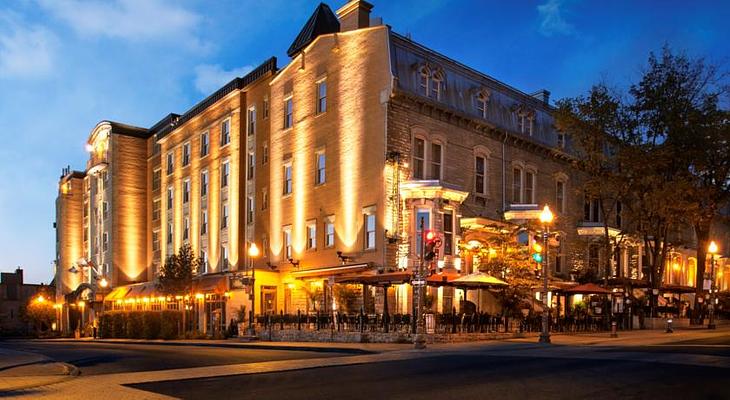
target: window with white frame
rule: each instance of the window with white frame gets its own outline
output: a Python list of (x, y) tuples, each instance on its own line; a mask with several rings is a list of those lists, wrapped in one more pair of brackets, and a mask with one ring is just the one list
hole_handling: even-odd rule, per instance
[(316, 244), (317, 230), (317, 224), (316, 220), (307, 221), (306, 228), (307, 235), (306, 242), (306, 250), (315, 250), (317, 246)]
[(221, 188), (225, 188), (227, 187), (229, 182), (230, 168), (230, 164), (228, 161), (224, 161), (221, 165)]
[(189, 202), (190, 198), (190, 189), (191, 183), (189, 178), (183, 180), (182, 191), (183, 200), (183, 204), (187, 204)]
[(327, 111), (327, 80), (323, 79), (318, 81), (316, 85), (317, 100), (316, 109), (317, 114), (323, 113)]
[(442, 176), (442, 144), (435, 142), (431, 142), (430, 165), (430, 179), (435, 180), (441, 180)]
[(584, 202), (584, 221), (589, 222), (596, 222), (594, 223), (602, 222), (601, 212), (600, 211), (600, 203), (598, 199), (586, 196)]
[(268, 189), (269, 188), (265, 187), (262, 189), (261, 198), (261, 208), (262, 210), (266, 210), (268, 207)]
[(315, 184), (319, 185), (325, 183), (326, 179), (326, 156), (324, 150), (316, 152), (316, 161)]
[(167, 175), (171, 175), (174, 171), (174, 153), (172, 152), (168, 152), (166, 157), (167, 161), (167, 167), (166, 169)]
[(205, 171), (201, 171), (200, 180), (200, 193), (201, 197), (203, 197), (207, 196), (209, 183), (209, 176), (207, 170), (203, 170)]
[(228, 247), (227, 243), (223, 243), (222, 245), (221, 243), (221, 264), (222, 268), (224, 271), (228, 270), (229, 266), (229, 254)]
[(518, 127), (518, 131), (521, 133), (527, 134), (532, 137), (533, 129), (533, 123), (534, 117), (530, 112), (524, 111), (519, 112), (517, 117)]
[(293, 99), (291, 95), (284, 99), (283, 109), (284, 113), (283, 128), (288, 129), (293, 126)]
[(255, 169), (255, 153), (253, 152), (249, 152), (248, 155), (248, 162), (247, 167), (248, 165), (247, 172), (247, 179), (251, 181), (254, 177)]
[(487, 183), (486, 178), (487, 164), (487, 159), (482, 155), (475, 155), (475, 193), (479, 195), (487, 195)]
[(207, 234), (208, 230), (208, 214), (207, 210), (202, 210), (201, 212), (200, 231), (200, 235), (203, 236)]
[(220, 225), (221, 229), (224, 229), (228, 227), (229, 211), (229, 207), (227, 203), (222, 204), (221, 213), (221, 221)]
[(282, 235), (283, 243), (284, 255), (286, 259), (292, 259), (292, 245), (291, 226), (287, 225), (282, 228)]
[(475, 97), (475, 103), (477, 114), (482, 118), (486, 118), (487, 114), (487, 108), (489, 100), (489, 94), (484, 91), (480, 91)]
[(425, 96), (429, 96), (429, 84), (430, 72), (425, 66), (420, 68), (418, 76), (419, 82), (420, 93), (421, 93)]
[(441, 99), (443, 86), (443, 75), (439, 72), (435, 72), (432, 76), (430, 82), (430, 92), (429, 96), (434, 99), (439, 100)]
[(292, 166), (291, 162), (284, 164), (283, 169), (283, 195), (290, 195), (292, 192)]
[(330, 215), (325, 218), (324, 225), (324, 234), (325, 242), (324, 244), (326, 248), (330, 248), (335, 246), (335, 224), (334, 226), (335, 219), (334, 215)]
[(173, 225), (172, 221), (169, 221), (167, 225), (167, 244), (170, 245), (173, 243)]
[(555, 199), (556, 209), (558, 213), (565, 213), (565, 181), (561, 180), (556, 180), (556, 197)]
[(364, 225), (364, 249), (366, 250), (375, 249), (376, 245), (376, 221), (375, 206), (365, 208), (363, 211)]
[(250, 196), (247, 199), (247, 222), (248, 224), (252, 224), (254, 220), (254, 209), (255, 211), (254, 198)]
[(156, 221), (160, 220), (161, 216), (161, 200), (158, 198), (153, 200), (152, 211), (152, 221)]
[(183, 144), (182, 149), (182, 165), (183, 167), (189, 165), (190, 163), (191, 150), (191, 146), (190, 142), (187, 142)]
[(254, 135), (256, 132), (256, 110), (255, 106), (248, 108), (247, 119), (248, 117), (247, 131), (249, 136)]
[(174, 188), (171, 186), (169, 186), (167, 192), (167, 210), (172, 210), (173, 208), (174, 202), (173, 204), (174, 198)]
[(160, 231), (158, 230), (154, 230), (152, 234), (152, 252), (156, 252), (160, 251)]
[(512, 200), (513, 204), (518, 204), (522, 203), (522, 169), (518, 167), (513, 167), (512, 192)]
[(206, 132), (202, 133), (200, 137), (200, 157), (204, 157), (208, 155), (209, 153), (209, 149), (210, 141), (209, 134), (206, 130)]
[(189, 217), (187, 216), (186, 215), (183, 219), (183, 240), (186, 241), (189, 239), (190, 221)]
[(443, 252), (444, 255), (453, 255), (454, 229), (454, 225), (453, 210), (447, 210), (444, 210), (443, 217), (443, 233), (444, 235)]
[(209, 264), (207, 251), (205, 249), (201, 249), (200, 251), (200, 255), (201, 263), (199, 267), (198, 273), (201, 274), (206, 274), (208, 271), (208, 264)]
[(153, 191), (155, 190), (159, 190), (161, 186), (161, 172), (160, 168), (157, 168), (153, 170), (152, 183), (152, 187)]
[(221, 123), (220, 130), (220, 146), (224, 146), (230, 143), (230, 119), (226, 119)]
[(412, 173), (413, 179), (420, 180), (425, 178), (425, 139), (418, 137), (414, 137), (413, 154), (413, 163)]
[(525, 175), (524, 186), (524, 202), (528, 204), (535, 204), (535, 190), (536, 176), (534, 171), (528, 170), (523, 171)]

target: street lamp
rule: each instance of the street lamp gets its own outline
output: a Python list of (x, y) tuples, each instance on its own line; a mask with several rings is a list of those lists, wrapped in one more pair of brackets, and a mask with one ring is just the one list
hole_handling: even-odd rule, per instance
[(716, 327), (714, 320), (715, 296), (715, 256), (718, 251), (718, 247), (715, 241), (711, 241), (708, 247), (708, 251), (711, 256), (711, 268), (710, 275), (711, 273), (710, 291), (709, 320), (708, 325), (708, 329), (715, 329)]
[(46, 299), (45, 298), (42, 294), (39, 294), (35, 300), (37, 304), (42, 304), (44, 303)]
[(551, 342), (550, 338), (549, 327), (548, 280), (548, 245), (549, 229), (554, 217), (548, 205), (545, 205), (539, 217), (539, 219), (543, 226), (543, 242), (544, 256), (542, 260), (543, 284), (542, 298), (543, 302), (542, 331), (539, 338), (539, 342), (547, 344)]
[(251, 273), (250, 281), (250, 291), (251, 307), (250, 312), (248, 332), (250, 336), (255, 336), (254, 317), (255, 319), (255, 277), (254, 258), (259, 257), (259, 250), (255, 243), (256, 242), (252, 242), (248, 250), (248, 255), (249, 269)]

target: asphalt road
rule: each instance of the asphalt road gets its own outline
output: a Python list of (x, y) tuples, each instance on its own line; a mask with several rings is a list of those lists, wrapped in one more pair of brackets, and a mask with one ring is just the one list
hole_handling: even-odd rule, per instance
[(216, 398), (265, 399), (440, 399), (592, 399), (730, 399), (730, 388), (727, 383), (728, 369), (626, 361), (469, 355), (464, 354), (401, 361), (301, 370), (277, 373), (246, 375), (131, 385), (136, 388), (185, 399)]
[(133, 344), (120, 344), (80, 342), (0, 341), (0, 346), (19, 351), (24, 351), (42, 354), (55, 360), (71, 364), (79, 368), (82, 375), (92, 375), (156, 370), (245, 363), (280, 360), (343, 356), (348, 354), (323, 352), (264, 349), (158, 345), (150, 344), (139, 345)]

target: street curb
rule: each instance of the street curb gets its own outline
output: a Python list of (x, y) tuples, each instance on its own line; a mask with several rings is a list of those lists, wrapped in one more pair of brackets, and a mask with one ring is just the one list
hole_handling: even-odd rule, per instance
[(71, 364), (62, 362), (58, 362), (63, 365), (64, 372), (66, 375), (73, 376), (78, 376), (82, 373), (81, 372), (79, 368)]
[(302, 351), (335, 353), (350, 354), (377, 354), (381, 351), (368, 350), (355, 348), (335, 347), (298, 346), (294, 345), (276, 345), (236, 343), (189, 343), (183, 342), (161, 341), (109, 340), (100, 339), (95, 340), (83, 341), (72, 339), (57, 339), (47, 340), (39, 339), (34, 341), (64, 343), (94, 343), (117, 344), (153, 345), (172, 346), (218, 347), (223, 348), (254, 349), (271, 350)]

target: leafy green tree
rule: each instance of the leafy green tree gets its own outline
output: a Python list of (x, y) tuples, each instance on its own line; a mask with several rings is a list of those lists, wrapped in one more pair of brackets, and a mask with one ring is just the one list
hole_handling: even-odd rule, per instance
[(165, 294), (170, 295), (178, 295), (191, 293), (193, 276), (196, 274), (199, 268), (203, 263), (202, 259), (195, 256), (189, 244), (184, 244), (178, 251), (178, 253), (170, 255), (166, 259), (164, 264), (160, 270), (157, 285), (158, 289)]
[[(51, 328), (52, 324), (56, 319), (56, 310), (55, 310), (48, 294), (41, 292), (36, 296), (31, 298), (23, 311), (23, 318), (33, 326), (38, 334)], [(42, 296), (42, 301), (40, 300), (39, 295)]]

